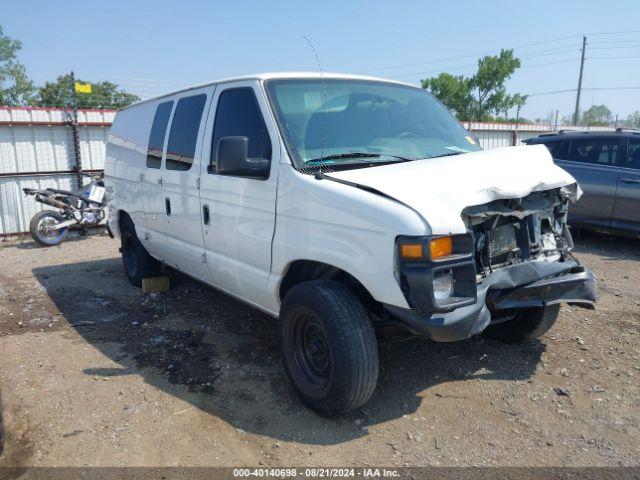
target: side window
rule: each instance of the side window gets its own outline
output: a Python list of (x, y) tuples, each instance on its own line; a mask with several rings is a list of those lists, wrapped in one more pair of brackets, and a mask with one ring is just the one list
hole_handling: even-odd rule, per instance
[(173, 105), (173, 101), (167, 101), (159, 104), (156, 110), (152, 125), (148, 143), (148, 148), (147, 152), (146, 165), (149, 168), (159, 169), (161, 167), (161, 163), (164, 141), (167, 127), (170, 115)]
[(248, 158), (254, 158), (271, 159), (271, 144), (268, 132), (253, 89), (249, 87), (243, 87), (226, 90), (220, 94), (216, 111), (211, 150), (212, 166), (218, 162), (215, 156), (218, 143), (221, 138), (229, 136), (244, 136), (248, 138)]
[(556, 159), (565, 160), (569, 158), (569, 153), (570, 141), (566, 140), (563, 141), (555, 142), (555, 147), (552, 153), (553, 158)]
[(568, 160), (582, 163), (586, 163), (602, 165), (615, 166), (620, 163), (619, 158), (621, 154), (621, 144), (619, 139), (612, 139), (602, 138), (604, 139), (592, 138), (594, 139), (574, 140), (572, 146)]
[(178, 101), (173, 117), (167, 146), (166, 163), (167, 170), (176, 170), (185, 171), (190, 169), (194, 159), (197, 138), (206, 99), (206, 94), (200, 94), (183, 98)]
[(628, 152), (628, 165), (627, 163), (628, 168), (631, 168), (640, 170), (640, 139), (630, 139), (629, 143)]

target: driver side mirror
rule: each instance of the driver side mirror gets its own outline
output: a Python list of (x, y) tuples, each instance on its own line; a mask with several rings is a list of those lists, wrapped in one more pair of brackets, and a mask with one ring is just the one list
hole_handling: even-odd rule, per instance
[(220, 175), (247, 177), (261, 179), (267, 179), (269, 175), (270, 160), (266, 159), (254, 159), (248, 158), (248, 149), (249, 139), (245, 136), (228, 136), (220, 139), (217, 144), (214, 157), (215, 163), (210, 164), (208, 170), (210, 174), (214, 172)]

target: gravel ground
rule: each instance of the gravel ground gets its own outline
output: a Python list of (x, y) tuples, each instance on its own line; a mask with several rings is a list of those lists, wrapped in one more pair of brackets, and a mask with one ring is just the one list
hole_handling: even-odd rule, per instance
[(36, 248), (32, 242), (0, 243), (0, 378), (7, 442), (0, 466), (366, 466), (485, 465), (560, 466), (640, 465), (640, 354), (640, 251), (638, 241), (588, 234), (577, 243), (576, 255), (599, 276), (601, 299), (594, 311), (563, 306), (558, 324), (541, 339), (518, 345), (504, 345), (479, 337), (448, 345), (422, 340), (381, 344), (381, 381), (371, 401), (362, 409), (341, 419), (325, 420), (302, 407), (288, 383), (279, 358), (275, 322), (269, 317), (193, 280), (172, 273), (172, 290), (166, 294), (146, 295), (128, 284), (121, 267), (117, 242), (101, 235), (72, 240), (51, 249)]

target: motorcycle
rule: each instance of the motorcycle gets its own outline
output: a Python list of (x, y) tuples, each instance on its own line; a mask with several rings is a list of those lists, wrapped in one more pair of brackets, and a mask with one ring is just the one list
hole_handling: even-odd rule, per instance
[(70, 227), (77, 225), (85, 232), (87, 227), (99, 225), (106, 217), (106, 207), (104, 181), (103, 174), (97, 175), (81, 173), (92, 180), (78, 191), (74, 192), (50, 188), (40, 189), (24, 188), (23, 192), (28, 196), (32, 194), (37, 202), (53, 207), (59, 210), (44, 210), (34, 215), (30, 222), (30, 232), (35, 242), (43, 246), (51, 246), (60, 244), (66, 237)]

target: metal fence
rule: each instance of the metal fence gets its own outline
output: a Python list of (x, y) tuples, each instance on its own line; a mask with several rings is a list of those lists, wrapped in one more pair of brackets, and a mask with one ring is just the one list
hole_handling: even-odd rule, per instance
[[(70, 112), (63, 109), (0, 107), (0, 236), (28, 232), (30, 218), (43, 207), (31, 197), (24, 198), (22, 188), (52, 188), (72, 190), (78, 187), (78, 177), (76, 173), (79, 161), (75, 157)], [(92, 171), (103, 170), (109, 128), (115, 115), (114, 110), (78, 110), (78, 136), (82, 169)], [(484, 149), (503, 147), (520, 144), (522, 140), (553, 130), (553, 125), (538, 125), (498, 123), (463, 122), (464, 127), (472, 131)], [(612, 130), (607, 127), (592, 127), (591, 130)], [(563, 126), (557, 128), (568, 129), (584, 128)]]
[(523, 124), (492, 122), (462, 122), (462, 125), (473, 133), (478, 139), (483, 149), (488, 149), (519, 145), (525, 140), (547, 132), (551, 132), (555, 130), (566, 130), (613, 131), (614, 127), (588, 127), (588, 128), (577, 126), (558, 126), (539, 124)]
[[(78, 160), (74, 153), (70, 113), (63, 109), (25, 108), (12, 108), (0, 107), (0, 236), (24, 232), (28, 231), (30, 218), (44, 207), (31, 197), (25, 198), (22, 189), (26, 187), (37, 188), (55, 188), (69, 190), (78, 189), (78, 178), (77, 174)], [(78, 115), (78, 138), (83, 170), (94, 171), (103, 169), (109, 128), (115, 115), (115, 110), (79, 110)]]

